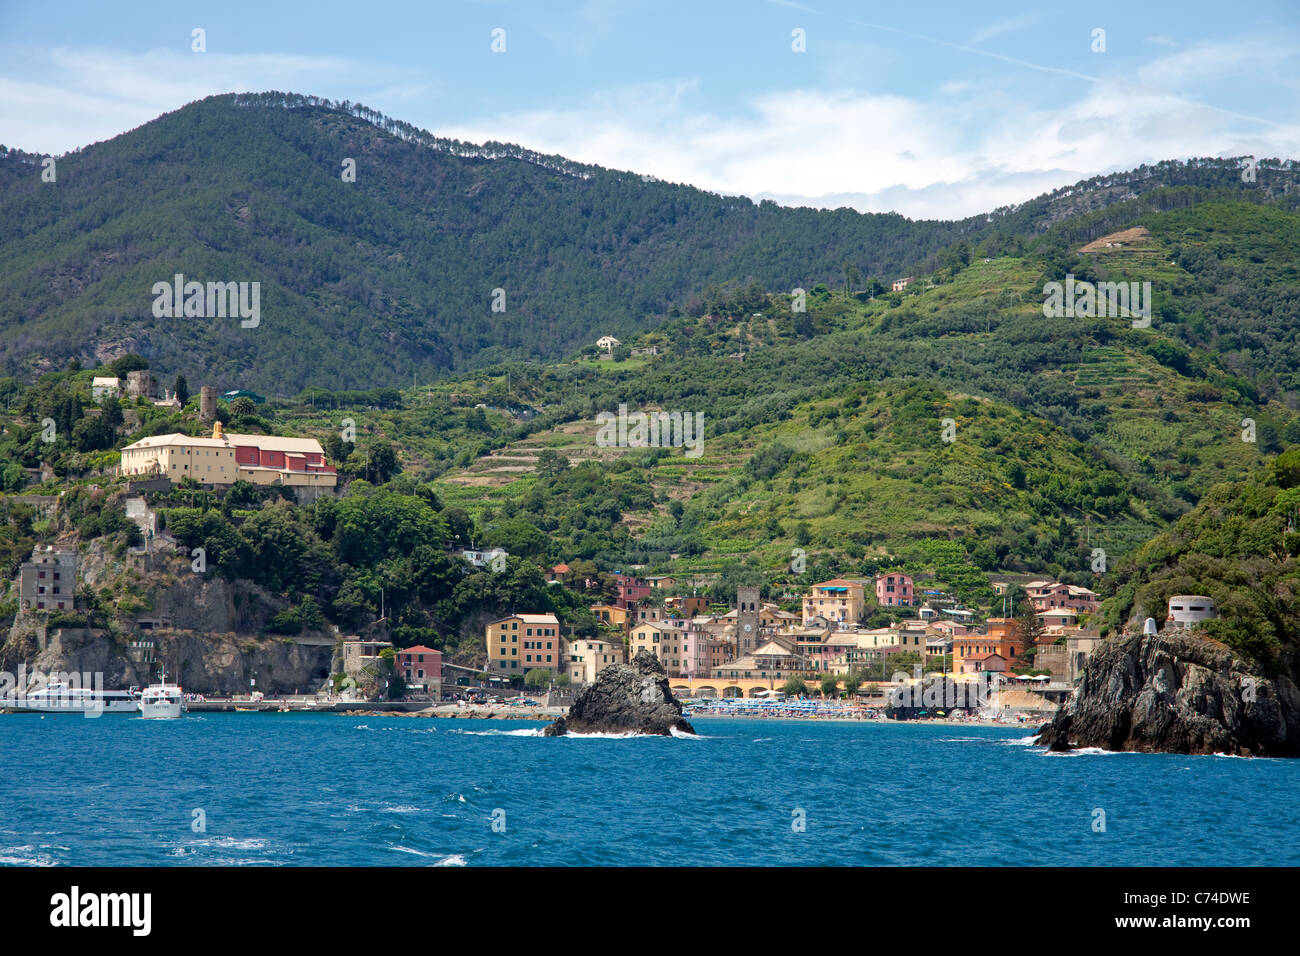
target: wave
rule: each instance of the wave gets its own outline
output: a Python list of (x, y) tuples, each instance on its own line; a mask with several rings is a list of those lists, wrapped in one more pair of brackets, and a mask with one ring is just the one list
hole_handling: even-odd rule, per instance
[(542, 730), (537, 728), (521, 728), (523, 729), (505, 730), (493, 729), (477, 731), (453, 729), (447, 732), (477, 736), (503, 736), (526, 737), (539, 737), (543, 735)]
[(24, 845), (0, 848), (0, 865), (9, 866), (28, 866), (51, 867), (58, 865), (57, 861), (50, 855), (46, 853), (40, 853), (33, 845)]
[(439, 867), (448, 866), (463, 866), (467, 865), (465, 858), (459, 854), (444, 855), (440, 853), (425, 851), (410, 847), (390, 843), (387, 848), (396, 852), (401, 852), (425, 858), (437, 859), (431, 866)]

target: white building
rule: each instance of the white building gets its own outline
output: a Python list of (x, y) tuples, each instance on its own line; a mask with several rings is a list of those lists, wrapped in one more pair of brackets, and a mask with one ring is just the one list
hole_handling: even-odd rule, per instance
[(92, 381), (91, 391), (93, 400), (97, 403), (101, 403), (105, 397), (117, 398), (120, 392), (120, 380), (115, 377), (95, 376)]
[(1168, 622), (1173, 625), (1187, 627), (1218, 617), (1214, 601), (1209, 597), (1197, 595), (1176, 595), (1169, 598)]

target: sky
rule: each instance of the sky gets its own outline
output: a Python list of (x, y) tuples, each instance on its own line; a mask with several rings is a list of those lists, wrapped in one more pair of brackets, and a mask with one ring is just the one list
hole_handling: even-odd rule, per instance
[[(1300, 157), (1300, 0), (1070, 2), (889, 3), (840, 0), (473, 0), (258, 2), (61, 2), (56, 5), (0, 0), (0, 144), (55, 155), (112, 137), (209, 94), (276, 89), (358, 102), (441, 135), (474, 142), (494, 140), (724, 193), (799, 205), (950, 219), (992, 210), (1095, 175), (1168, 159), (1208, 156)], [(202, 30), (204, 51), (195, 51), (194, 30)]]

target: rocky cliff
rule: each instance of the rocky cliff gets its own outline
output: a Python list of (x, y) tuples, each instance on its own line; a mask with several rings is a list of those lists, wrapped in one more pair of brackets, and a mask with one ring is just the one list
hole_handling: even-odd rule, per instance
[(1102, 643), (1088, 660), (1079, 686), (1041, 733), (1038, 742), (1058, 751), (1096, 746), (1107, 750), (1300, 757), (1300, 691), (1290, 677), (1265, 678), (1254, 664), (1222, 644), (1190, 632), (1174, 630), (1155, 635), (1125, 635)]
[(570, 707), (567, 717), (559, 718), (545, 730), (545, 736), (560, 736), (569, 733), (639, 733), (669, 736), (675, 731), (694, 734), (694, 728), (683, 718), (681, 705), (672, 692), (664, 668), (656, 657), (642, 649), (628, 665), (611, 665), (600, 672), (595, 683), (581, 692)]
[[(104, 687), (112, 689), (146, 685), (158, 677), (164, 666), (169, 680), (180, 683), (186, 691), (211, 695), (230, 695), (250, 692), (249, 679), (256, 679), (256, 689), (271, 695), (315, 692), (329, 675), (334, 643), (325, 638), (259, 638), (231, 633), (202, 633), (167, 630), (138, 633), (125, 640), (117, 640), (108, 631), (96, 628), (36, 629), (15, 626), (0, 650), (0, 670), (16, 674), (21, 666), (27, 674), (68, 672), (102, 674)], [(147, 663), (138, 649), (130, 648), (130, 641), (152, 641), (154, 663)]]

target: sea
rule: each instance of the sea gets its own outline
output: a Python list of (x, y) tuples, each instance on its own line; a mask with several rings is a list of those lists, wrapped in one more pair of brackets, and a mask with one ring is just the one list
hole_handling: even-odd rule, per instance
[(312, 714), (211, 713), (164, 721), (71, 715), (0, 715), (0, 747), (7, 768), (0, 778), (0, 864), (15, 866), (371, 865), (414, 866), (893, 866), (897, 865), (1300, 866), (1300, 761), (1082, 751), (1057, 755), (1035, 746), (1026, 727), (697, 717), (693, 737), (541, 737), (542, 722)]

